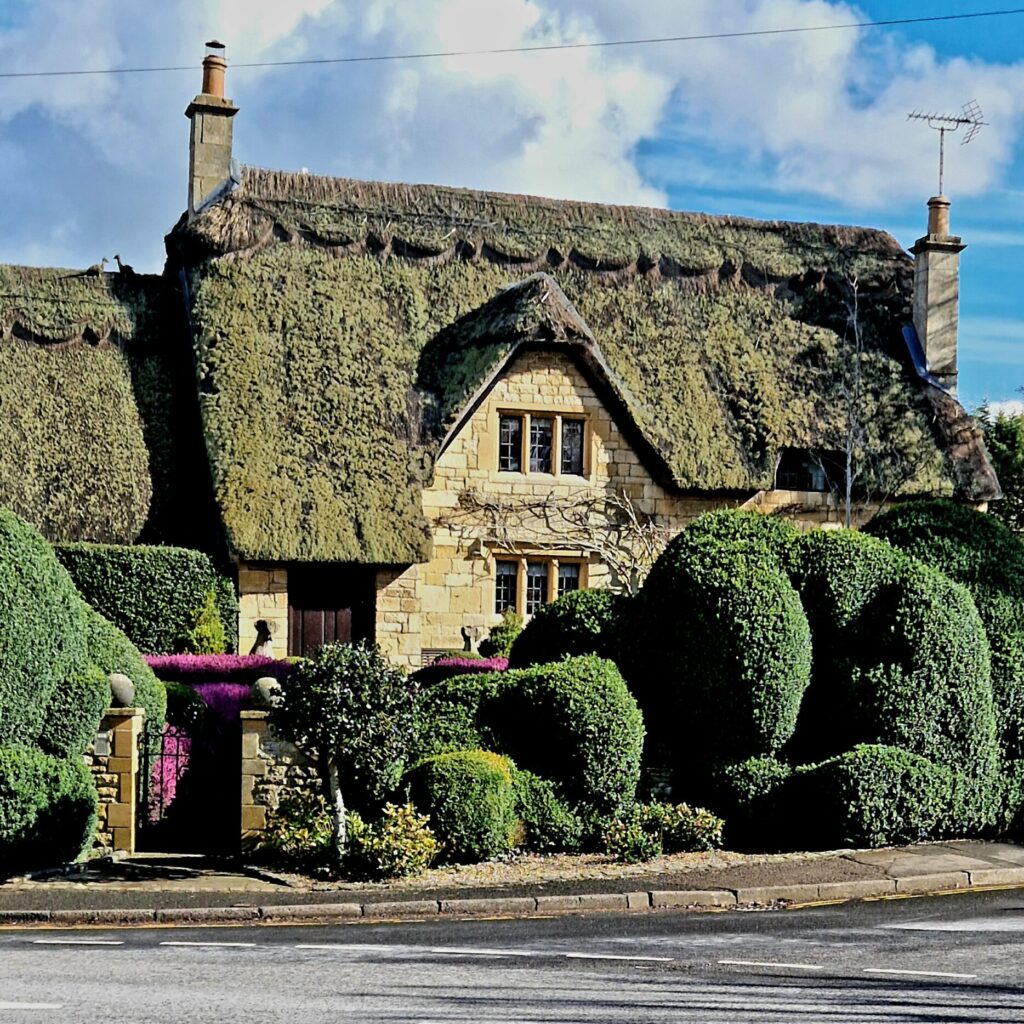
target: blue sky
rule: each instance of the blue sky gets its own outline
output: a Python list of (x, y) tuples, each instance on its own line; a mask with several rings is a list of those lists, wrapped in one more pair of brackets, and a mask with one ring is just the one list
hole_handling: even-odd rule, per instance
[[(1024, 123), (1024, 16), (930, 25), (536, 55), (229, 72), (229, 92), (242, 109), (236, 120), (236, 153), (243, 162), (346, 176), (425, 181), (759, 217), (867, 224), (891, 230), (905, 246), (924, 232), (926, 199), (935, 191), (937, 147), (933, 133), (904, 119), (914, 106), (953, 110), (977, 97), (991, 123), (969, 147), (949, 146), (946, 190), (953, 201), (953, 227), (965, 240), (961, 296), (961, 395), (967, 404), (1015, 399), (1024, 379), (1024, 165), (1021, 140)], [(238, 61), (583, 41), (938, 15), (1014, 6), (997, 0), (645, 0), (415, 0), (239, 0), (0, 0), (0, 70), (199, 63), (203, 41), (215, 34), (229, 43), (229, 58)], [(184, 207), (188, 128), (182, 112), (198, 86), (198, 71), (162, 75), (0, 80), (0, 261), (76, 267), (118, 252), (139, 270), (160, 270), (165, 234)]]

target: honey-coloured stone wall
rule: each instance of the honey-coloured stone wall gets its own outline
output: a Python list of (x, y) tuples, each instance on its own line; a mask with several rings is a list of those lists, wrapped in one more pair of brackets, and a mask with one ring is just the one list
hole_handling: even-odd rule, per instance
[(239, 609), (239, 653), (248, 654), (257, 640), (256, 622), (261, 619), (267, 620), (272, 632), (272, 657), (283, 658), (288, 656), (288, 572), (284, 566), (272, 564), (254, 564), (240, 563), (238, 569)]

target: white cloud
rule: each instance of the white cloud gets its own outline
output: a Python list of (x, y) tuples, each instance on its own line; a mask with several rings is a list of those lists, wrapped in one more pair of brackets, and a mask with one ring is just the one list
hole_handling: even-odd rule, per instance
[(1014, 399), (1009, 400), (995, 401), (986, 404), (990, 413), (993, 417), (997, 415), (1018, 416), (1024, 414), (1024, 400)]

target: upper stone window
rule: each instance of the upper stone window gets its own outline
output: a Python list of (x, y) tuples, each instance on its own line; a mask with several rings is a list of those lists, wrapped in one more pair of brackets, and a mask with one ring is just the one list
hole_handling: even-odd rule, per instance
[(530, 474), (584, 476), (587, 472), (587, 422), (585, 418), (569, 415), (502, 412), (499, 416), (498, 466), (500, 472), (522, 472), (525, 465)]
[(805, 449), (790, 448), (782, 451), (776, 473), (775, 489), (809, 492), (826, 492), (841, 486), (844, 477), (843, 468), (843, 456), (837, 452), (812, 452)]

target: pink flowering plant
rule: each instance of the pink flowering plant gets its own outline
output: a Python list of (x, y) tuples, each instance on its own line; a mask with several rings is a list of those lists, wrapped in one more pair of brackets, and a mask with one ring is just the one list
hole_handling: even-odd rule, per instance
[(167, 682), (172, 681), (187, 683), (192, 685), (214, 682), (229, 682), (250, 685), (261, 677), (270, 676), (282, 681), (290, 674), (294, 667), (292, 662), (256, 655), (219, 654), (215, 655), (176, 654), (172, 655), (147, 655), (144, 659), (160, 680)]

